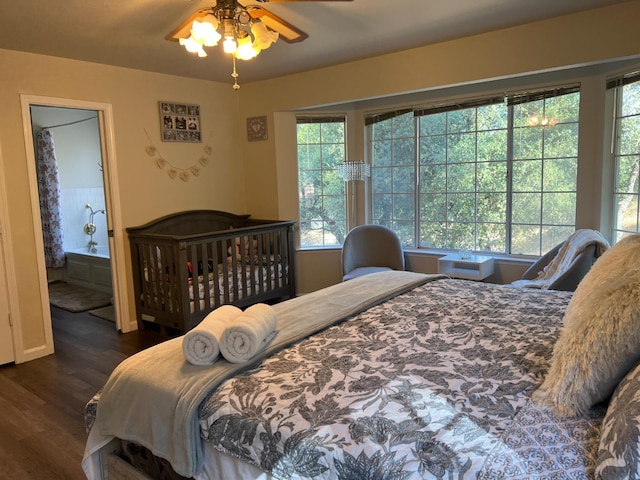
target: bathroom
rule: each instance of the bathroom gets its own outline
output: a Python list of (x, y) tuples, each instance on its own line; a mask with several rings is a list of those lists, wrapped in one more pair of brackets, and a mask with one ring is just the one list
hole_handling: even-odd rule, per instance
[(62, 243), (66, 259), (64, 267), (47, 269), (48, 282), (61, 281), (112, 294), (111, 271), (101, 149), (97, 111), (90, 110), (31, 105), (32, 128), (35, 136), (38, 131), (47, 127), (53, 135), (60, 187), (60, 204), (63, 239)]

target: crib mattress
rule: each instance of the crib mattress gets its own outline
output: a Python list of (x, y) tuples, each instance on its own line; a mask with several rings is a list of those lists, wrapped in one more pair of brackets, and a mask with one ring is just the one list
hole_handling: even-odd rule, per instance
[[(196, 299), (198, 303), (197, 311), (203, 311), (207, 309), (207, 296), (211, 306), (215, 306), (237, 302), (239, 300), (265, 292), (284, 285), (288, 274), (288, 267), (272, 258), (259, 263), (249, 264), (243, 266), (239, 263), (232, 265), (218, 265), (217, 273), (211, 272), (207, 275), (208, 279), (205, 283), (205, 275), (198, 275), (196, 282), (192, 276), (188, 281), (188, 290), (190, 310), (191, 315), (196, 312)], [(145, 267), (144, 276), (146, 288), (144, 288), (141, 297), (143, 304), (161, 306), (163, 310), (173, 312), (176, 308), (178, 295), (177, 290), (180, 286), (165, 281), (162, 290), (158, 295), (158, 288), (155, 279), (155, 269), (150, 272)], [(197, 298), (194, 294), (194, 282), (198, 291)], [(168, 302), (166, 297), (170, 297)]]

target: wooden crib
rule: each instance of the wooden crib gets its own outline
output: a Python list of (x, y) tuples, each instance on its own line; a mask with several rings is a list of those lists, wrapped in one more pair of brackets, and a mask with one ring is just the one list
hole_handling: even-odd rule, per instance
[(242, 308), (261, 302), (275, 302), (296, 296), (293, 229), (295, 222), (251, 219), (249, 215), (240, 215), (214, 210), (196, 210), (171, 214), (138, 227), (127, 228), (131, 251), (138, 328), (158, 328), (164, 333), (184, 333), (198, 324), (209, 312), (223, 304), (232, 304)]

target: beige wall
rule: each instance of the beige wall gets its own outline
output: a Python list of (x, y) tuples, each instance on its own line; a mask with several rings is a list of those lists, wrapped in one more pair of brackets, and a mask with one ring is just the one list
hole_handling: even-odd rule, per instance
[[(20, 318), (22, 343), (16, 349), (35, 349), (43, 343), (45, 329), (38, 284), (28, 176), (19, 94), (77, 99), (112, 104), (120, 202), (122, 209), (122, 230), (177, 210), (211, 208), (251, 214), (255, 217), (297, 219), (297, 182), (295, 148), (295, 119), (290, 112), (298, 109), (445, 87), (607, 61), (640, 55), (637, 24), (640, 13), (640, 0), (615, 6), (304, 73), (245, 85), (236, 93), (228, 85), (62, 59), (0, 50), (0, 103), (4, 109), (0, 121), (0, 145), (4, 169), (0, 173), (0, 185), (7, 189), (9, 226), (17, 305), (12, 305), (12, 314)], [(176, 101), (201, 104), (204, 144), (192, 145), (159, 142), (158, 100)], [(325, 254), (305, 253), (299, 260), (300, 291), (309, 291), (339, 280), (339, 254), (332, 250)], [(153, 164), (145, 149), (152, 143), (160, 149), (161, 154), (175, 166), (186, 167), (196, 163), (206, 143), (215, 149), (209, 165), (187, 183), (171, 179)], [(267, 141), (245, 142), (245, 118), (262, 115), (268, 116), (269, 136)], [(581, 143), (581, 163), (586, 155), (588, 165), (601, 165), (602, 140)], [(601, 185), (600, 167), (593, 173), (580, 174), (585, 185)], [(362, 108), (345, 105), (334, 109), (351, 114), (361, 123)], [(364, 154), (364, 139), (357, 133), (356, 146), (349, 146), (358, 155)], [(133, 296), (127, 250), (126, 288)], [(599, 135), (599, 126), (591, 125), (589, 133)], [(414, 264), (434, 263), (417, 259)], [(595, 107), (593, 113), (598, 116), (602, 108)], [(592, 213), (590, 206), (581, 209)]]
[[(12, 314), (20, 326), (21, 345), (15, 345), (17, 359), (21, 353), (38, 349), (45, 340), (45, 328), (38, 286), (36, 248), (21, 107), (21, 94), (110, 104), (113, 112), (118, 191), (122, 212), (121, 234), (125, 236), (124, 228), (138, 225), (171, 212), (190, 209), (211, 208), (240, 213), (247, 212), (244, 177), (237, 125), (238, 96), (227, 85), (50, 57), (0, 50), (0, 102), (3, 112), (0, 118), (0, 144), (4, 168), (0, 175), (0, 181), (8, 199), (8, 219), (1, 219), (9, 238), (4, 239), (11, 249), (17, 299), (16, 305), (12, 305)], [(160, 141), (158, 100), (200, 104), (203, 138), (203, 144), (167, 143)], [(146, 152), (149, 145), (155, 145), (164, 158), (176, 167), (184, 168), (197, 163), (206, 144), (213, 148), (209, 164), (187, 182), (169, 178), (166, 171), (158, 168)], [(125, 252), (127, 269), (126, 278), (131, 299), (133, 294), (128, 245)], [(128, 310), (133, 319), (133, 303)]]
[[(267, 114), (272, 128), (274, 120), (273, 113), (334, 104), (339, 112), (341, 103), (350, 104), (355, 100), (388, 96), (404, 92), (424, 91), (454, 85), (460, 85), (602, 62), (640, 55), (640, 37), (636, 20), (640, 17), (640, 0), (612, 6), (438, 44), (317, 70), (244, 85), (240, 103), (241, 118)], [(278, 200), (270, 196), (272, 204), (264, 205), (265, 193), (274, 191), (280, 168), (288, 170), (293, 167), (276, 156), (275, 139), (281, 132), (271, 132), (267, 142), (255, 142), (245, 156), (248, 190), (263, 193), (252, 195), (248, 205), (250, 210), (260, 209), (277, 212)], [(277, 185), (279, 197), (296, 198), (283, 190), (284, 185)]]
[[(352, 113), (360, 122), (358, 131), (362, 131), (362, 113), (367, 107), (366, 99), (378, 99), (404, 93), (425, 91), (436, 101), (439, 89), (443, 89), (442, 95), (452, 95), (450, 86), (460, 86), (460, 90), (482, 89), (481, 84), (490, 81), (504, 85), (504, 79), (518, 77), (519, 85), (534, 86), (554, 77), (583, 83), (586, 94), (583, 99), (580, 150), (578, 227), (599, 228), (602, 223), (600, 189), (602, 183), (604, 103), (604, 74), (592, 73), (607, 69), (607, 64), (614, 60), (640, 57), (640, 39), (636, 19), (640, 17), (640, 0), (608, 7), (397, 53), (246, 85), (240, 100), (240, 116), (245, 117), (268, 114), (271, 130), (268, 142), (256, 142), (244, 159), (247, 170), (246, 187), (252, 193), (247, 207), (251, 211), (263, 211), (281, 218), (297, 218), (297, 186), (295, 149), (290, 146), (294, 141), (295, 110), (319, 107), (336, 112)], [(340, 281), (339, 275), (324, 264), (336, 261), (332, 252), (321, 255), (300, 252), (299, 290), (305, 292)], [(506, 282), (516, 277), (527, 264), (516, 267), (506, 262), (496, 278)], [(574, 76), (561, 70), (601, 64), (602, 69), (591, 69), (590, 77)], [(359, 156), (365, 151), (364, 138), (356, 138), (355, 153)], [(527, 78), (535, 72), (539, 75), (527, 85)], [(432, 265), (434, 261), (413, 263)], [(328, 272), (320, 279), (317, 272)], [(278, 192), (277, 198), (268, 193)]]

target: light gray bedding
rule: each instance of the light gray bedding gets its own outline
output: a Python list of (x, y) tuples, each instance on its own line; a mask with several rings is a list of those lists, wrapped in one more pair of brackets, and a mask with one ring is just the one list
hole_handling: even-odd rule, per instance
[(424, 285), (373, 308), (347, 322), (328, 329), (266, 360), (261, 366), (224, 383), (200, 408), (200, 424), (203, 437), (218, 449), (284, 479), (445, 478), (568, 478), (592, 478), (600, 427), (599, 415), (586, 419), (560, 418), (531, 404), (529, 398), (543, 380), (570, 293), (525, 291), (460, 280), (438, 280)]
[[(489, 284), (429, 277), (419, 280), (416, 287), (381, 304), (382, 293), (370, 309), (297, 342), (284, 340), (274, 354), (252, 369), (224, 381), (215, 389), (200, 392), (196, 418), (202, 440), (218, 450), (259, 468), (276, 479), (416, 479), (420, 478), (541, 479), (593, 479), (603, 411), (596, 408), (588, 418), (561, 418), (529, 401), (546, 373), (570, 293), (513, 289)], [(296, 318), (304, 313), (313, 318), (328, 309), (330, 297), (338, 310), (349, 308), (359, 312), (364, 306), (364, 279), (360, 294), (353, 295), (339, 285), (323, 298), (302, 297), (282, 303), (282, 318)], [(302, 338), (300, 330), (291, 337)]]
[[(234, 364), (221, 360), (211, 366), (201, 367), (192, 365), (186, 361), (182, 353), (182, 336), (143, 351), (125, 360), (114, 370), (101, 393), (97, 407), (95, 423), (89, 427), (96, 429), (101, 438), (97, 441), (95, 431), (93, 437), (96, 448), (112, 437), (133, 441), (148, 448), (155, 454), (170, 461), (175, 471), (184, 476), (191, 476), (202, 467), (202, 447), (199, 439), (197, 409), (206, 394), (227, 378), (247, 368), (248, 364)], [(274, 306), (277, 317), (277, 335), (261, 354), (257, 355), (252, 363), (366, 308), (437, 277), (407, 272), (383, 272), (369, 278), (327, 288)]]

